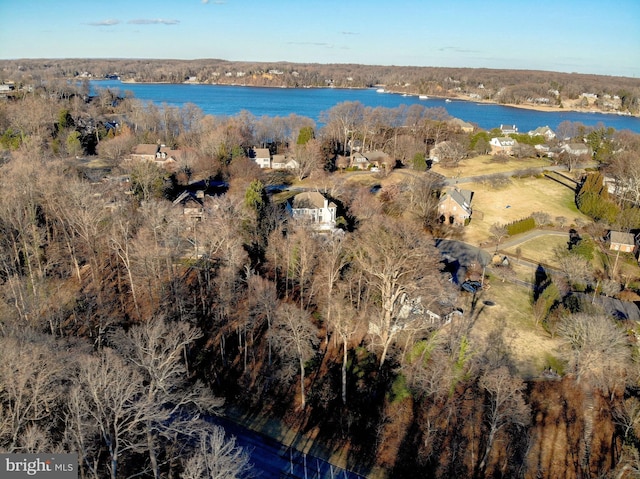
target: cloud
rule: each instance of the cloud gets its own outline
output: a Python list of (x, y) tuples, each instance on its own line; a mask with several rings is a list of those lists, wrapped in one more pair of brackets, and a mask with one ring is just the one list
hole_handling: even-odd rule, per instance
[(215, 1), (207, 0), (201, 0), (203, 4), (208, 4), (221, 5), (226, 4), (226, 1), (224, 0), (213, 0)]
[(341, 31), (343, 32), (339, 32), (343, 35), (359, 35), (359, 33), (357, 32), (345, 31)]
[(129, 24), (146, 25), (154, 25), (158, 24), (171, 25), (175, 25), (180, 23), (181, 21), (172, 19), (136, 19), (128, 21)]
[(88, 23), (88, 25), (93, 26), (112, 26), (116, 25), (120, 23), (120, 20), (114, 19), (108, 19), (102, 21), (96, 22), (92, 22)]
[(459, 47), (448, 46), (446, 47), (442, 47), (437, 50), (442, 52), (446, 51), (450, 51), (458, 53), (472, 53), (476, 54), (481, 52), (479, 50), (475, 50), (459, 48)]
[(333, 47), (333, 45), (325, 42), (307, 42), (302, 41), (298, 42), (287, 42), (287, 44), (294, 45), (307, 45), (318, 46)]

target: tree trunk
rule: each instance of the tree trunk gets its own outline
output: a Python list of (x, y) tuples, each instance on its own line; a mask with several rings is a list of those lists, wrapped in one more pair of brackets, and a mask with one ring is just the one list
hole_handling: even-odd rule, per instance
[(155, 479), (159, 479), (160, 478), (158, 462), (154, 443), (154, 439), (152, 431), (152, 427), (150, 421), (147, 421), (147, 445), (149, 452), (149, 456), (151, 465)]
[(490, 430), (485, 449), (481, 462), (478, 467), (481, 474), (479, 475), (484, 478), (488, 458), (491, 451), (494, 440), (496, 430), (493, 426)]
[(347, 403), (347, 393), (346, 389), (347, 385), (347, 363), (348, 359), (347, 348), (347, 341), (346, 336), (343, 339), (343, 352), (342, 375), (342, 401), (345, 406)]
[(304, 368), (304, 363), (302, 358), (301, 356), (299, 360), (300, 366), (300, 378), (301, 394), (301, 409), (304, 409), (306, 405), (305, 390), (304, 383), (305, 379)]

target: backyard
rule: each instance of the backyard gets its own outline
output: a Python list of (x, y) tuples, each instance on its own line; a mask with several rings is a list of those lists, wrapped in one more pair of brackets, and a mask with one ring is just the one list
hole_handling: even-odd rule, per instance
[(550, 220), (554, 225), (563, 222), (563, 227), (571, 227), (590, 222), (589, 218), (577, 210), (574, 198), (574, 192), (566, 187), (543, 177), (514, 178), (508, 180), (505, 185), (496, 187), (488, 183), (474, 183), (464, 184), (463, 187), (474, 192), (472, 206), (474, 212), (470, 223), (465, 229), (465, 241), (474, 244), (478, 244), (493, 240), (493, 236), (490, 229), (493, 224), (507, 224), (517, 220), (525, 218), (536, 212), (543, 212), (549, 215)]

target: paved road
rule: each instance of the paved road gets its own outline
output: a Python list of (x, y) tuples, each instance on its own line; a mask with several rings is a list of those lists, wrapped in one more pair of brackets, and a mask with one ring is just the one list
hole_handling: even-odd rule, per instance
[(226, 437), (232, 436), (236, 437), (236, 444), (241, 447), (249, 454), (254, 474), (260, 479), (327, 479), (331, 478), (350, 479), (365, 479), (364, 477), (352, 472), (346, 471), (330, 464), (322, 459), (308, 454), (304, 454), (281, 443), (270, 437), (247, 428), (223, 417), (211, 416), (209, 421), (224, 428)]
[(504, 242), (499, 245), (499, 250), (505, 250), (541, 236), (551, 235), (558, 236), (565, 236), (569, 241), (569, 235), (565, 232), (553, 230), (539, 230), (535, 229), (523, 234), (519, 235)]

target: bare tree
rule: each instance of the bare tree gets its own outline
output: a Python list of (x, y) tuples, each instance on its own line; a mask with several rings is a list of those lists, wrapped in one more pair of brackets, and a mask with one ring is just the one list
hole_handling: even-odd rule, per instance
[(408, 186), (408, 205), (419, 224), (426, 227), (435, 225), (438, 219), (438, 209), (439, 193), (443, 186), (442, 182), (434, 175), (424, 174), (426, 175), (416, 176), (411, 179)]
[[(62, 399), (62, 389), (60, 383), (63, 366), (51, 349), (31, 338), (19, 338), (8, 336), (0, 338), (0, 447), (9, 452), (21, 451), (28, 446), (25, 442), (28, 436), (38, 431), (41, 435), (52, 427), (58, 401)], [(52, 447), (49, 442), (46, 447)]]
[(267, 326), (268, 358), (268, 364), (270, 367), (272, 360), (272, 342), (271, 327), (276, 316), (277, 296), (276, 285), (272, 282), (260, 276), (254, 272), (250, 272), (247, 276), (247, 287), (248, 315), (252, 320), (251, 337), (249, 341), (245, 340), (246, 345), (244, 357), (246, 370), (248, 343), (253, 344), (253, 332), (257, 330), (266, 322)]
[(490, 230), (489, 230), (496, 242), (496, 251), (497, 251), (500, 243), (508, 234), (506, 226), (498, 223), (491, 224)]
[(524, 400), (525, 385), (521, 379), (513, 377), (504, 365), (497, 369), (487, 372), (480, 379), (480, 385), (487, 393), (486, 421), (488, 428), (488, 433), (484, 452), (478, 467), (483, 476), (486, 469), (489, 457), (495, 441), (496, 434), (501, 430), (508, 427), (514, 427), (521, 429), (530, 423), (531, 410)]
[(418, 394), (428, 397), (441, 398), (448, 394), (453, 380), (453, 362), (444, 347), (444, 343), (440, 334), (436, 331), (426, 339), (416, 344), (412, 351), (407, 355), (402, 367), (412, 388)]
[(322, 238), (319, 248), (319, 275), (321, 278), (321, 287), (326, 294), (320, 301), (323, 307), (325, 314), (325, 319), (328, 324), (332, 323), (333, 304), (334, 294), (342, 272), (344, 268), (348, 263), (347, 251), (345, 247), (345, 242), (342, 236), (334, 235), (326, 238)]
[(144, 379), (145, 389), (145, 401), (155, 406), (155, 412), (147, 417), (144, 426), (145, 436), (151, 467), (156, 479), (160, 477), (160, 465), (158, 461), (158, 442), (160, 437), (171, 438), (171, 431), (186, 429), (184, 422), (188, 423), (201, 411), (211, 412), (222, 404), (222, 400), (214, 399), (202, 386), (189, 384), (187, 380), (188, 368), (186, 361), (188, 349), (201, 336), (201, 332), (183, 322), (169, 323), (161, 319), (153, 319), (130, 330), (128, 334), (115, 338), (117, 344), (129, 361), (137, 366)]
[[(79, 450), (89, 451), (87, 445), (94, 433), (106, 449), (108, 456), (107, 468), (111, 479), (117, 479), (121, 456), (139, 448), (144, 439), (141, 433), (142, 428), (155, 411), (155, 405), (141, 402), (144, 397), (143, 378), (138, 371), (125, 363), (113, 350), (105, 349), (97, 356), (86, 356), (79, 359), (78, 372), (70, 393), (73, 398), (69, 405), (71, 418), (70, 427), (77, 428), (72, 435)], [(80, 459), (84, 463), (90, 463), (94, 458), (86, 457)]]
[(430, 308), (437, 309), (449, 307), (454, 299), (452, 290), (448, 288), (439, 272), (438, 257), (434, 244), (422, 231), (404, 222), (385, 217), (380, 217), (365, 223), (353, 240), (353, 253), (357, 266), (364, 272), (369, 286), (380, 296), (376, 306), (377, 312), (371, 316), (369, 331), (376, 344), (381, 347), (380, 366), (384, 364), (389, 348), (400, 331), (409, 327), (411, 321), (423, 321), (421, 315), (415, 316), (407, 315), (401, 312), (406, 301), (413, 302), (421, 308)]
[(294, 154), (297, 165), (295, 171), (297, 176), (300, 181), (322, 167), (322, 151), (320, 142), (314, 138), (303, 144), (296, 144), (294, 148)]
[[(324, 130), (325, 135), (338, 141), (341, 146), (341, 151), (346, 154), (349, 141), (353, 134), (361, 125), (364, 113), (364, 106), (359, 102), (343, 102), (333, 107), (327, 111), (321, 114), (321, 122), (325, 124)], [(351, 154), (353, 154), (353, 149), (351, 148)]]
[(628, 340), (624, 331), (617, 326), (610, 318), (604, 315), (592, 315), (584, 313), (577, 313), (562, 319), (558, 327), (558, 333), (564, 339), (566, 346), (564, 353), (570, 368), (575, 374), (578, 382), (584, 379), (594, 386), (598, 386), (614, 393), (619, 381), (624, 379), (630, 355)]
[(621, 429), (624, 442), (628, 443), (632, 442), (633, 438), (638, 438), (640, 435), (640, 401), (635, 397), (630, 397), (619, 400), (621, 401), (613, 408), (612, 414), (615, 424)]
[(318, 342), (317, 330), (311, 321), (309, 314), (305, 311), (294, 305), (289, 303), (284, 303), (278, 307), (276, 318), (272, 331), (275, 346), (279, 354), (284, 361), (292, 360), (298, 363), (300, 376), (301, 402), (301, 407), (303, 410), (306, 404), (305, 385), (305, 363), (315, 355), (315, 348)]
[(196, 448), (192, 455), (183, 462), (183, 471), (181, 477), (185, 479), (238, 479), (249, 477), (252, 469), (248, 455), (242, 448), (237, 445), (234, 437), (226, 439), (224, 431), (221, 427), (211, 425), (208, 429), (204, 430), (198, 435)]
[(305, 308), (309, 306), (315, 294), (317, 279), (315, 273), (319, 265), (319, 260), (320, 246), (318, 242), (318, 238), (307, 223), (303, 222), (296, 222), (288, 233), (291, 248), (290, 251), (289, 266), (293, 279), (297, 281), (297, 288), (300, 307)]
[(333, 300), (335, 303), (332, 308), (332, 312), (331, 316), (327, 316), (327, 328), (333, 333), (336, 346), (340, 340), (342, 347), (341, 386), (341, 395), (343, 404), (347, 405), (347, 382), (348, 354), (350, 342), (360, 327), (361, 319), (359, 313), (342, 297), (342, 293), (337, 299), (334, 295)]

